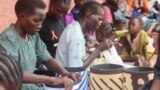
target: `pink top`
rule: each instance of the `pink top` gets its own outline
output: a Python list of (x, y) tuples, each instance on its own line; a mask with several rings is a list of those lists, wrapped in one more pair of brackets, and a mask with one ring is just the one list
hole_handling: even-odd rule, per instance
[(103, 20), (104, 22), (113, 23), (113, 20), (110, 8), (106, 6), (103, 6), (105, 14), (105, 17), (104, 15)]

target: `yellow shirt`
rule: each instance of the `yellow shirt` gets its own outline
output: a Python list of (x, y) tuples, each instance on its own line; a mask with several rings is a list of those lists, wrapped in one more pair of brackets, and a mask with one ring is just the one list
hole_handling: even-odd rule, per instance
[(115, 31), (116, 36), (119, 37), (123, 37), (127, 35), (128, 31), (129, 30), (119, 30)]
[(144, 49), (143, 46), (144, 48), (147, 44), (147, 52), (149, 57), (151, 57), (153, 53), (154, 52), (149, 44), (149, 40), (147, 39), (149, 39), (147, 33), (143, 30), (140, 31), (140, 36), (138, 41), (136, 45), (136, 49), (135, 53), (142, 55), (144, 55)]
[[(144, 56), (144, 48), (147, 44), (147, 52), (149, 57), (151, 57), (154, 51), (153, 50), (149, 44), (149, 39), (147, 33), (143, 30), (142, 29), (139, 33), (139, 36), (138, 34), (136, 38), (138, 39), (134, 42), (133, 41), (134, 47), (134, 53), (136, 54), (140, 54), (138, 55)], [(117, 36), (123, 37), (127, 35), (128, 31), (129, 30), (127, 30), (123, 31), (115, 32)], [(128, 48), (123, 48), (121, 52), (121, 56), (122, 55), (126, 57), (130, 56), (129, 55), (126, 49)]]

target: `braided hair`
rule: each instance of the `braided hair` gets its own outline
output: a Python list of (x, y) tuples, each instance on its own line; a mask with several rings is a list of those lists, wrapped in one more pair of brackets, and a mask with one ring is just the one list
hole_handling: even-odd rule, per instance
[(4, 54), (5, 53), (0, 53), (0, 84), (4, 86), (6, 86), (4, 87), (8, 90), (10, 86), (11, 87), (16, 87), (17, 89), (21, 89), (20, 88), (22, 84), (22, 72), (19, 66), (16, 61), (12, 56)]

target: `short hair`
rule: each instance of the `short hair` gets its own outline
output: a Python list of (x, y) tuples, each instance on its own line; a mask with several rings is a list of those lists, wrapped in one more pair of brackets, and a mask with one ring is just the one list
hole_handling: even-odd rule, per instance
[(96, 1), (88, 1), (84, 3), (80, 9), (80, 17), (84, 17), (85, 16), (87, 12), (91, 12), (93, 14), (97, 14), (99, 10), (99, 8), (102, 8), (103, 10), (103, 6), (99, 3)]
[(0, 53), (0, 84), (8, 86), (8, 85), (12, 85), (17, 86), (20, 90), (20, 88), (22, 84), (22, 71), (16, 61), (12, 56), (2, 53)]
[(43, 0), (17, 0), (16, 4), (15, 5), (15, 11), (17, 16), (19, 13), (23, 13), (26, 12), (30, 14), (34, 14), (35, 13), (35, 9), (38, 8), (45, 9), (46, 7), (46, 5)]
[(113, 25), (110, 23), (106, 22), (102, 22), (100, 26), (99, 27), (99, 31), (104, 30), (106, 30), (106, 33), (110, 34), (113, 33)]
[(139, 22), (142, 30), (144, 28), (144, 24), (142, 19), (140, 18), (142, 17), (131, 17), (129, 21), (129, 24), (132, 20), (137, 19), (138, 19)]
[[(108, 38), (112, 39), (112, 37), (110, 36), (114, 35), (113, 32), (113, 25), (111, 23), (103, 22), (99, 25), (99, 26), (97, 30), (96, 31), (96, 39), (100, 42), (104, 41), (106, 38)], [(107, 36), (108, 37), (106, 37), (106, 36)]]

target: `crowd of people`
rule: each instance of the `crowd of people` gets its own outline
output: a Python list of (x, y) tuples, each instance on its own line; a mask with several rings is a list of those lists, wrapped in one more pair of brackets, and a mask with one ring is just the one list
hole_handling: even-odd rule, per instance
[[(15, 7), (15, 12), (17, 17), (17, 21), (1, 33), (0, 38), (0, 66), (2, 67), (0, 70), (1, 81), (0, 89), (5, 90), (43, 90), (43, 85), (38, 84), (45, 84), (50, 83), (54, 85), (64, 84), (65, 90), (72, 90), (74, 82), (79, 86), (75, 89), (82, 90), (88, 90), (88, 85), (89, 81), (88, 74), (89, 73), (88, 68), (93, 65), (100, 64), (117, 64), (121, 65), (125, 67), (131, 66), (135, 66), (155, 68), (155, 79), (151, 88), (151, 90), (160, 90), (160, 86), (158, 85), (160, 82), (159, 78), (160, 76), (160, 63), (159, 56), (158, 52), (160, 47), (159, 43), (160, 17), (160, 0), (106, 0), (102, 3), (98, 3), (97, 1), (93, 0), (74, 0), (75, 6), (71, 9), (71, 4), (72, 0), (50, 0), (49, 7), (48, 11), (46, 13), (46, 5), (43, 0), (17, 0)], [(79, 73), (75, 72), (70, 72), (65, 69), (65, 67), (80, 67), (86, 70)], [(38, 74), (34, 72), (37, 70), (43, 70), (41, 69), (51, 70), (54, 76), (49, 76), (46, 74)], [(132, 65), (127, 65), (126, 62), (132, 62)], [(57, 77), (57, 74), (61, 74), (61, 75)], [(46, 68), (42, 68), (42, 66)]]

